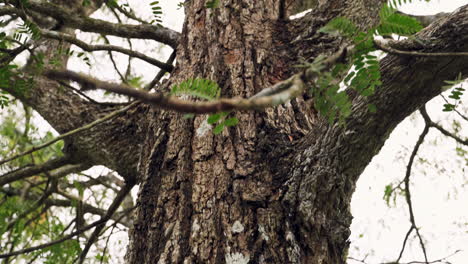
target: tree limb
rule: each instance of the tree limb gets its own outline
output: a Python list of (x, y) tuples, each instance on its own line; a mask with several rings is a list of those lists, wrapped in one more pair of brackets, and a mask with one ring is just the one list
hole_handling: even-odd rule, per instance
[(136, 183), (128, 182), (119, 192), (108, 209), (105, 215), (100, 218), (100, 219), (85, 227), (61, 238), (41, 245), (22, 249), (20, 250), (3, 254), (0, 254), (0, 258), (6, 258), (23, 254), (46, 248), (68, 240), (89, 230), (100, 225), (104, 225), (112, 216), (118, 208), (126, 196), (131, 190)]
[(397, 41), (388, 40), (386, 39), (382, 40), (374, 39), (374, 43), (377, 47), (379, 49), (388, 53), (396, 55), (408, 56), (423, 57), (451, 57), (468, 56), (468, 52), (425, 52), (407, 51), (399, 50), (391, 47), (392, 43), (397, 43)]
[(400, 11), (397, 11), (399, 14), (411, 17), (415, 19), (420, 22), (420, 23), (423, 27), (427, 27), (428, 26), (432, 23), (440, 19), (449, 15), (449, 13), (447, 13), (441, 12), (434, 15), (417, 15), (407, 14)]
[(23, 169), (12, 171), (0, 176), (0, 186), (4, 186), (6, 184), (29, 177), (33, 176), (37, 174), (53, 170), (68, 164), (72, 160), (67, 156), (63, 156), (65, 157), (61, 157), (54, 159), (50, 160), (42, 164), (33, 166), (31, 167), (27, 167)]
[(457, 142), (466, 146), (468, 146), (468, 139), (466, 139), (464, 140), (450, 132), (443, 128), (443, 127), (432, 121), (428, 114), (426, 109), (421, 107), (420, 112), (426, 123), (427, 124), (431, 127), (433, 127), (440, 131), (443, 134), (453, 139)]
[(79, 47), (86, 51), (90, 52), (95, 51), (114, 51), (131, 56), (132, 57), (138, 58), (149, 63), (158, 67), (170, 73), (173, 69), (173, 65), (165, 63), (145, 55), (145, 54), (135, 51), (123, 48), (119, 46), (111, 45), (108, 44), (92, 45), (78, 39), (70, 35), (64, 33), (53, 31), (41, 29), (41, 35), (48, 38), (59, 40), (66, 41)]
[[(412, 167), (416, 156), (420, 147), (423, 142), (429, 131), (430, 127), (428, 123), (426, 123), (424, 128), (416, 143), (414, 148), (411, 154), (409, 161), (407, 165), (406, 172), (404, 180), (404, 189), (405, 197), (408, 207), (410, 219), (411, 226), (406, 236), (404, 241), (402, 251), (401, 249), (400, 255), (396, 262), (399, 262), (402, 256), (404, 251), (404, 247), (411, 231), (415, 230), (421, 246), (426, 264), (428, 261), (425, 245), (416, 223), (412, 201), (411, 197), (410, 186), (410, 179)], [(424, 109), (424, 107), (421, 108)]]
[[(51, 17), (61, 22), (65, 26), (78, 29), (87, 32), (91, 32), (128, 38), (152, 39), (170, 46), (176, 49), (180, 37), (180, 33), (164, 27), (148, 24), (133, 25), (127, 24), (117, 24), (108, 22), (103, 20), (80, 16), (61, 6), (47, 2), (35, 0), (28, 1), (28, 10), (40, 13)], [(12, 11), (10, 8), (8, 12)]]
[[(306, 70), (294, 75), (288, 79), (278, 83), (262, 92), (248, 99), (238, 98), (224, 98), (213, 101), (203, 102), (195, 102), (182, 100), (173, 96), (168, 96), (162, 93), (149, 93), (143, 90), (138, 90), (124, 84), (119, 84), (102, 81), (95, 78), (71, 71), (63, 70), (64, 71), (48, 70), (43, 73), (46, 77), (56, 80), (71, 80), (80, 83), (84, 89), (100, 89), (119, 94), (130, 96), (143, 102), (148, 103), (156, 107), (180, 112), (202, 114), (236, 110), (258, 110), (278, 105), (286, 102), (294, 98), (303, 93), (306, 87), (305, 82), (314, 80), (318, 73), (312, 67), (308, 67)], [(346, 57), (347, 51), (347, 47), (342, 47), (339, 51), (331, 55), (326, 59), (317, 63), (325, 65), (323, 70), (327, 70), (338, 61)]]
[(113, 118), (120, 114), (125, 112), (136, 105), (136, 102), (129, 105), (111, 113), (104, 117), (94, 121), (86, 125), (76, 129), (72, 130), (61, 135), (51, 140), (39, 145), (35, 146), (28, 150), (22, 153), (13, 156), (4, 160), (0, 160), (0, 165), (1, 165), (25, 155), (32, 153), (38, 150), (49, 146), (56, 142), (64, 139), (68, 137), (89, 129), (104, 122)]

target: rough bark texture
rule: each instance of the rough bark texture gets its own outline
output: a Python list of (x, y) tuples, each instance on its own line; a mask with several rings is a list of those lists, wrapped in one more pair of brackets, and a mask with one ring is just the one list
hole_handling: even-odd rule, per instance
[[(306, 168), (301, 163), (310, 162), (314, 156), (301, 155), (295, 158), (293, 149), (302, 145), (296, 143), (305, 136), (316, 141), (319, 134), (313, 135), (314, 127), (321, 125), (309, 102), (299, 98), (290, 103), (261, 113), (234, 113), (241, 123), (216, 137), (207, 129), (206, 116), (198, 116), (194, 121), (183, 119), (181, 115), (156, 111), (152, 115), (153, 122), (145, 145), (153, 147), (143, 154), (140, 170), (144, 177), (141, 184), (136, 222), (127, 256), (128, 263), (256, 263), (344, 263), (351, 218), (349, 211), (349, 189), (354, 189), (354, 182), (345, 183), (336, 170), (325, 164), (340, 162), (333, 157), (313, 161), (321, 170), (313, 171), (307, 181), (317, 181), (312, 194), (302, 194), (294, 184), (301, 184), (304, 173), (287, 168), (291, 164), (308, 174), (313, 166)], [(186, 7), (186, 20), (182, 39), (178, 49), (178, 65), (172, 79), (172, 83), (195, 77), (210, 78), (221, 85), (224, 96), (251, 96), (260, 90), (288, 77), (300, 59), (312, 60), (315, 56), (336, 51), (341, 40), (315, 32), (334, 16), (350, 14), (350, 18), (358, 17), (357, 12), (350, 12), (346, 5), (333, 9), (329, 8), (337, 3), (329, 3), (303, 20), (291, 22), (281, 19), (281, 1), (247, 1), (231, 0), (222, 2), (221, 7), (213, 10), (204, 8), (205, 1), (191, 1)], [(336, 138), (319, 144), (337, 144)], [(354, 8), (358, 8), (364, 2), (355, 2)], [(314, 43), (328, 43), (314, 48)], [(298, 173), (302, 179), (295, 179)], [(331, 194), (337, 199), (329, 199)]]
[[(439, 92), (443, 80), (453, 78), (455, 68), (466, 74), (467, 69), (462, 58), (441, 60), (389, 56), (382, 61), (383, 87), (371, 98), (354, 97), (353, 115), (349, 118), (346, 128), (336, 125), (331, 126), (316, 116), (308, 101), (300, 98), (286, 105), (260, 113), (235, 113), (241, 124), (216, 136), (206, 129), (205, 116), (198, 116), (194, 121), (183, 119), (180, 115), (154, 110), (150, 117), (153, 121), (145, 144), (152, 149), (143, 153), (140, 171), (143, 176), (139, 196), (135, 225), (126, 259), (131, 263), (344, 263), (348, 246), (349, 228), (352, 218), (349, 208), (352, 193), (359, 175), (382, 146), (392, 129), (405, 117)], [(377, 23), (381, 1), (330, 1), (322, 3), (306, 17), (292, 22), (281, 19), (281, 1), (254, 1), (226, 0), (219, 9), (209, 10), (204, 8), (204, 1), (193, 0), (186, 7), (186, 21), (178, 51), (178, 66), (170, 82), (175, 83), (190, 77), (202, 77), (212, 79), (220, 83), (225, 96), (250, 96), (265, 87), (290, 75), (292, 66), (302, 59), (311, 60), (320, 54), (328, 54), (336, 50), (342, 40), (316, 33), (318, 29), (335, 16), (347, 16), (364, 29)], [(434, 27), (421, 33), (421, 37), (449, 37), (451, 29)], [(466, 43), (461, 40), (456, 43), (432, 46), (432, 50), (466, 50)], [(376, 103), (379, 107), (378, 113), (372, 114), (366, 110), (369, 101)], [(429, 73), (435, 70), (439, 73), (435, 76)], [(424, 92), (422, 87), (430, 83)]]

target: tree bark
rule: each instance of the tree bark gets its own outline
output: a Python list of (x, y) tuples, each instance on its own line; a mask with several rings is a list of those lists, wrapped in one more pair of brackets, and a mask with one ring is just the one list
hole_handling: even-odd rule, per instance
[[(140, 170), (142, 179), (135, 225), (130, 235), (131, 239), (126, 258), (131, 263), (345, 263), (351, 224), (350, 201), (359, 175), (381, 147), (394, 127), (413, 111), (439, 93), (443, 80), (454, 78), (458, 70), (466, 75), (468, 69), (463, 58), (440, 59), (387, 56), (382, 62), (383, 85), (372, 98), (353, 96), (353, 113), (345, 126), (330, 125), (316, 115), (307, 98), (298, 98), (283, 106), (261, 112), (233, 113), (240, 121), (239, 125), (216, 136), (206, 129), (206, 116), (199, 116), (190, 121), (177, 114), (154, 110), (149, 117), (152, 121), (145, 145), (150, 148), (142, 154)], [(347, 16), (363, 30), (377, 24), (381, 1), (328, 1), (303, 18), (291, 22), (281, 17), (281, 0), (251, 1), (229, 0), (216, 9), (205, 9), (205, 1), (195, 0), (186, 4), (186, 19), (177, 57), (178, 65), (168, 85), (190, 78), (201, 77), (215, 80), (222, 88), (223, 96), (251, 96), (261, 89), (287, 77), (294, 71), (292, 66), (303, 60), (311, 60), (320, 54), (329, 54), (337, 50), (342, 39), (318, 33), (318, 29), (335, 16)], [(447, 21), (419, 33), (420, 38), (458, 39), (454, 30)], [(466, 37), (453, 43), (439, 43), (425, 50), (467, 50)], [(467, 11), (466, 7), (450, 19), (462, 23)], [(367, 109), (368, 102), (378, 105), (378, 113), (370, 113)]]
[[(351, 218), (349, 211), (349, 193), (341, 193), (345, 187), (344, 181), (336, 191), (336, 199), (326, 199), (337, 184), (331, 180), (337, 172), (331, 168), (319, 173), (329, 175), (318, 183), (323, 189), (310, 194), (318, 198), (301, 197), (313, 216), (300, 215), (299, 208), (305, 205), (290, 192), (295, 186), (287, 180), (293, 179), (297, 184), (303, 179), (295, 179), (297, 172), (290, 170), (288, 164), (303, 168), (300, 164), (314, 157), (302, 158), (298, 165), (292, 155), (301, 138), (307, 137), (321, 124), (309, 101), (299, 98), (287, 104), (264, 112), (233, 113), (240, 121), (238, 126), (226, 130), (218, 137), (206, 128), (205, 116), (197, 116), (194, 121), (184, 119), (181, 115), (162, 111), (153, 111), (151, 129), (145, 145), (152, 148), (143, 154), (140, 171), (144, 176), (141, 186), (135, 223), (127, 256), (128, 263), (344, 263)], [(170, 83), (197, 77), (209, 78), (221, 85), (223, 96), (230, 97), (237, 96), (248, 97), (289, 76), (301, 59), (312, 59), (319, 54), (329, 54), (337, 50), (342, 40), (315, 32), (334, 16), (347, 13), (347, 5), (334, 10), (323, 7), (306, 20), (289, 22), (281, 17), (282, 1), (242, 1), (236, 0), (224, 1), (218, 9), (205, 9), (205, 1), (189, 1), (186, 7), (186, 20), (177, 55), (178, 64)], [(329, 45), (314, 47), (306, 41), (294, 41), (298, 36), (319, 41), (328, 40)], [(310, 180), (316, 178), (319, 172), (315, 171)]]

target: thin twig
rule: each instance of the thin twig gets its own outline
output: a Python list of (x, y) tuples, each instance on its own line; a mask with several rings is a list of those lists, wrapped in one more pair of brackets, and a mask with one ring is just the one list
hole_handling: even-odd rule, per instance
[[(160, 81), (168, 71), (161, 69), (155, 77), (148, 85), (144, 87), (144, 90), (149, 91), (158, 83), (160, 82)], [(172, 65), (176, 57), (176, 51), (174, 50), (166, 62), (166, 64)]]
[(396, 262), (397, 264), (402, 257), (406, 246), (406, 244), (410, 235), (414, 229), (414, 227), (415, 226), (411, 225), (408, 231), (405, 236), (404, 241), (403, 239), (403, 244), (398, 257)]
[[(460, 117), (466, 121), (468, 121), (468, 116), (466, 116), (461, 113), (460, 113), (456, 108), (452, 110), (457, 113)], [(445, 96), (441, 94), (442, 95), (440, 95), (447, 104), (449, 104), (449, 102), (445, 97)]]
[(428, 261), (418, 261), (402, 262), (398, 262), (398, 261), (394, 262), (390, 262), (380, 263), (383, 264), (428, 264), (441, 263), (450, 264), (453, 262), (449, 262), (447, 259), (457, 254), (463, 250), (456, 250), (455, 252), (445, 257), (431, 261), (427, 262)]
[(125, 112), (131, 108), (137, 105), (137, 102), (134, 103), (115, 111), (104, 117), (96, 120), (88, 124), (76, 129), (72, 130), (61, 135), (51, 140), (39, 145), (35, 146), (28, 150), (22, 153), (13, 156), (4, 160), (0, 161), (0, 166), (8, 162), (29, 154), (34, 152), (38, 150), (49, 146), (56, 142), (64, 139), (68, 137), (92, 128), (104, 122), (116, 117), (118, 115)]
[(455, 57), (468, 56), (468, 52), (433, 52), (429, 53), (425, 52), (407, 51), (398, 50), (393, 48), (388, 45), (389, 41), (387, 40), (380, 40), (374, 39), (374, 43), (378, 49), (379, 49), (388, 53), (396, 55), (408, 56), (425, 57)]
[[(83, 89), (101, 89), (118, 94), (126, 95), (159, 108), (180, 112), (187, 113), (203, 114), (237, 110), (259, 110), (285, 103), (303, 93), (306, 87), (306, 81), (312, 81), (319, 74), (315, 67), (308, 67), (302, 71), (292, 76), (288, 79), (275, 84), (275, 93), (270, 95), (260, 96), (255, 95), (250, 98), (222, 98), (217, 100), (205, 102), (199, 101), (194, 102), (180, 99), (175, 96), (168, 96), (161, 92), (155, 93), (150, 93), (143, 90), (139, 90), (124, 84), (119, 84), (102, 81), (93, 77), (71, 71), (65, 70), (60, 71), (54, 70), (43, 71), (43, 74), (50, 79), (59, 80), (71, 80), (80, 83)], [(343, 46), (339, 51), (329, 56), (324, 60), (316, 63), (324, 66), (322, 71), (327, 70), (338, 61), (345, 59), (349, 51), (347, 47)]]
[(37, 246), (22, 249), (17, 251), (11, 252), (4, 254), (0, 254), (0, 258), (6, 258), (23, 254), (46, 248), (63, 242), (83, 233), (86, 231), (98, 226), (106, 223), (112, 216), (119, 207), (121, 203), (127, 195), (131, 190), (135, 184), (134, 182), (128, 182), (119, 192), (116, 197), (112, 203), (109, 207), (106, 214), (100, 219), (89, 225), (80, 230), (74, 232), (59, 239)]
[[(97, 226), (87, 241), (87, 242), (84, 248), (80, 254), (78, 263), (81, 264), (85, 261), (86, 256), (89, 251), (91, 247), (96, 241), (99, 237), (101, 232), (105, 227), (106, 226), (105, 223), (101, 223), (103, 224)], [(125, 215), (124, 213), (121, 217), (121, 218), (125, 217)], [(130, 188), (129, 192), (131, 190)]]
[(111, 6), (113, 7), (107, 6), (111, 9), (115, 9), (114, 8), (123, 14), (127, 17), (143, 24), (150, 24), (150, 23), (137, 17), (133, 14), (129, 12), (124, 9), (119, 5), (115, 5), (117, 6)]
[(72, 161), (70, 159), (68, 156), (64, 156), (54, 159), (50, 160), (42, 164), (38, 165), (25, 167), (24, 169), (16, 170), (7, 173), (0, 176), (0, 187), (11, 182), (20, 180), (41, 173), (59, 168), (68, 164)]
[(57, 187), (57, 179), (50, 179), (49, 177), (49, 182), (46, 184), (50, 185), (37, 201), (35, 201), (31, 207), (18, 215), (15, 219), (9, 222), (7, 226), (7, 230), (9, 230), (20, 220), (36, 210), (43, 204), (47, 198), (53, 194)]
[(443, 127), (432, 121), (427, 112), (425, 108), (421, 108), (420, 111), (420, 112), (426, 123), (427, 125), (428, 123), (430, 127), (433, 127), (440, 131), (443, 134), (453, 139), (459, 143), (468, 146), (468, 139), (466, 139), (464, 140), (450, 132), (443, 128)]
[[(108, 50), (107, 52), (113, 66), (115, 71), (116, 71), (120, 78), (122, 82), (127, 84), (127, 81), (125, 77), (120, 71), (115, 60), (111, 50)], [(103, 38), (107, 45), (111, 44), (110, 43), (109, 39), (104, 35), (101, 35), (102, 39)]]
[[(428, 261), (425, 245), (416, 223), (413, 205), (412, 202), (410, 188), (410, 180), (411, 172), (414, 161), (419, 149), (428, 133), (430, 128), (430, 124), (426, 123), (424, 128), (418, 139), (414, 148), (412, 152), (406, 169), (406, 173), (404, 181), (405, 198), (407, 203), (410, 216), (411, 227), (407, 235), (405, 239), (404, 246), (412, 230), (411, 229), (412, 227), (415, 230), (420, 243), (426, 264)], [(400, 260), (401, 254), (398, 260)], [(421, 108), (424, 109), (424, 106)]]

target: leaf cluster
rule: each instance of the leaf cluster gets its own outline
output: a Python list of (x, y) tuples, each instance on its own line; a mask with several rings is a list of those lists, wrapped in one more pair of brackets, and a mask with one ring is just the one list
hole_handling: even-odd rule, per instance
[(161, 25), (162, 21), (162, 13), (163, 15), (162, 9), (160, 6), (159, 1), (154, 1), (150, 3), (151, 9), (152, 9), (152, 13), (154, 18), (153, 19), (150, 23), (152, 24)]
[(449, 112), (454, 111), (457, 106), (461, 103), (461, 97), (467, 89), (464, 89), (462, 84), (464, 81), (462, 77), (461, 72), (454, 81), (450, 81), (448, 80), (444, 81), (447, 85), (443, 86), (442, 89), (443, 91), (450, 90), (451, 88), (451, 93), (448, 97), (454, 100), (455, 101), (454, 103), (446, 102), (447, 103), (443, 105), (443, 111), (445, 112)]
[[(320, 32), (335, 35), (343, 36), (352, 41), (355, 47), (349, 64), (335, 67), (331, 73), (322, 74), (319, 78), (318, 85), (312, 92), (314, 96), (314, 103), (317, 110), (331, 122), (337, 119), (341, 123), (350, 113), (350, 103), (345, 93), (340, 88), (337, 79), (344, 75), (343, 81), (343, 85), (355, 90), (362, 96), (367, 97), (373, 95), (377, 87), (381, 85), (379, 63), (378, 57), (372, 54), (376, 49), (373, 43), (374, 36), (378, 34), (383, 35), (390, 35), (395, 34), (405, 36), (413, 34), (422, 29), (420, 23), (414, 19), (397, 13), (395, 8), (391, 5), (385, 5), (380, 12), (380, 23), (379, 25), (364, 32), (359, 30), (357, 26), (347, 18), (339, 17), (332, 20), (325, 26), (318, 31)], [(369, 110), (374, 113), (378, 107), (374, 105), (369, 105)]]
[[(173, 86), (171, 90), (171, 95), (178, 96), (183, 95), (187, 95), (206, 100), (214, 100), (219, 99), (221, 90), (217, 83), (213, 81), (207, 79), (199, 78), (194, 79), (189, 79), (183, 82), (178, 85)], [(208, 124), (212, 125), (217, 124), (213, 130), (213, 134), (219, 134), (227, 127), (231, 127), (237, 125), (239, 121), (236, 117), (228, 118), (229, 112), (223, 112), (214, 114), (208, 116), (207, 121)], [(188, 117), (193, 117), (193, 115), (189, 115)]]

